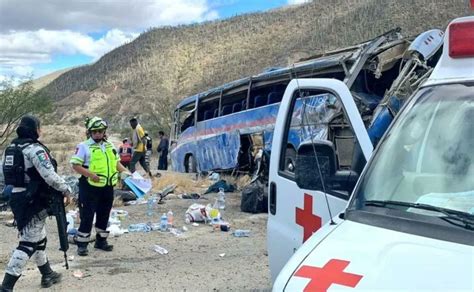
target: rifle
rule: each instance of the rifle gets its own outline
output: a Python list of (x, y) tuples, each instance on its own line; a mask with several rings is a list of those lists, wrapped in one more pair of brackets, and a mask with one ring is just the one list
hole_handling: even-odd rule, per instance
[(65, 208), (63, 200), (64, 197), (62, 193), (50, 187), (51, 197), (50, 203), (51, 215), (55, 216), (58, 229), (59, 240), (60, 242), (60, 246), (59, 250), (64, 251), (65, 266), (67, 270), (69, 268), (67, 256), (67, 252), (69, 248), (69, 245), (67, 231), (67, 224)]

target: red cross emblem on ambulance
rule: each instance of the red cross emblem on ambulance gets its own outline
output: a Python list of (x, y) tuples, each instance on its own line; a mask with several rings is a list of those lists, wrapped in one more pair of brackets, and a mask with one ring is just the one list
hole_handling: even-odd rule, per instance
[(298, 277), (307, 278), (311, 279), (309, 283), (305, 287), (303, 291), (313, 292), (326, 291), (332, 284), (336, 284), (354, 288), (364, 276), (345, 272), (344, 269), (349, 265), (349, 261), (335, 259), (331, 259), (321, 268), (312, 266), (304, 265), (299, 268), (294, 275)]
[(313, 198), (311, 195), (304, 193), (304, 207), (303, 209), (296, 207), (296, 224), (302, 226), (304, 230), (303, 235), (303, 243), (316, 231), (321, 228), (322, 222), (321, 217), (317, 216), (313, 214)]

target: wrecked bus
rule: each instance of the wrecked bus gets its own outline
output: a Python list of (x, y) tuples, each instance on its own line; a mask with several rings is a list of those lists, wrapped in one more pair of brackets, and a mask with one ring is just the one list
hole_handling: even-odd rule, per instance
[[(375, 123), (371, 139), (376, 143), (377, 137), (389, 121), (385, 117), (393, 113), (393, 107), (388, 106), (376, 109), (382, 102), (389, 103), (383, 98), (396, 82), (404, 85), (405, 94), (411, 94), (416, 88), (416, 77), (421, 76), (429, 71), (431, 67), (416, 67), (417, 72), (401, 72), (402, 65), (411, 61), (412, 56), (406, 54), (414, 38), (403, 38), (400, 33), (400, 29), (394, 29), (369, 41), (350, 47), (326, 53), (295, 64), (289, 67), (269, 70), (260, 74), (240, 79), (186, 98), (179, 103), (175, 111), (171, 135), (171, 158), (173, 169), (179, 172), (199, 172), (215, 170), (229, 170), (251, 172), (256, 170), (256, 158), (264, 149), (270, 153), (275, 122), (282, 97), (287, 86), (293, 78), (330, 78), (343, 81), (352, 92), (363, 120), (368, 126), (375, 112), (382, 117), (380, 124)], [(339, 158), (341, 166), (350, 166), (354, 137), (346, 122), (334, 123), (330, 134), (326, 128), (308, 127), (298, 127), (298, 108), (302, 105), (297, 103), (294, 113), (295, 127), (290, 127), (285, 152), (285, 166), (290, 173), (294, 167), (296, 156), (296, 150), (301, 142), (307, 140), (309, 136), (324, 139), (329, 135), (333, 135), (341, 150)], [(397, 79), (401, 73), (405, 73), (409, 81)], [(429, 39), (439, 47), (440, 42)], [(315, 106), (321, 101), (313, 100)]]

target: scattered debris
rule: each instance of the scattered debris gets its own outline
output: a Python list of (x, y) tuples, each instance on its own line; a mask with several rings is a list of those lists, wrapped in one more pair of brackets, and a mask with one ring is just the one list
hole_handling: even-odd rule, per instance
[(224, 180), (220, 180), (210, 186), (204, 193), (205, 194), (214, 192), (218, 193), (220, 188), (221, 188), (226, 192), (233, 192), (237, 189), (236, 188), (233, 184), (229, 184)]
[(241, 201), (241, 205), (240, 207), (242, 212), (255, 213), (266, 213), (268, 210), (268, 199), (266, 187), (266, 183), (259, 178), (255, 179), (249, 184), (242, 189)]
[(115, 225), (110, 225), (107, 229), (107, 231), (109, 231), (110, 236), (115, 237), (117, 237), (124, 234), (129, 232), (129, 230), (120, 228), (120, 227), (121, 226), (113, 224)]
[(167, 250), (164, 248), (158, 245), (154, 245), (153, 248), (154, 251), (160, 254), (164, 255), (168, 254), (168, 250)]
[(168, 185), (160, 192), (158, 194), (160, 198), (158, 202), (158, 204), (163, 204), (162, 200), (169, 194), (171, 194), (176, 188), (177, 187), (176, 184), (170, 184), (172, 185)]
[(208, 176), (208, 179), (212, 181), (218, 181), (220, 180), (220, 176), (219, 173), (215, 172), (211, 172)]
[(169, 232), (177, 237), (181, 236), (182, 235), (182, 231), (176, 228), (169, 228)]
[(249, 237), (250, 235), (250, 230), (242, 230), (238, 229), (240, 230), (235, 230), (232, 234), (236, 237)]
[(153, 229), (147, 224), (143, 223), (139, 223), (137, 224), (132, 224), (128, 227), (128, 231), (131, 232), (149, 232)]
[(80, 270), (75, 270), (73, 273), (73, 275), (75, 278), (82, 279), (84, 277), (84, 273)]
[(202, 197), (197, 193), (192, 193), (190, 194), (184, 193), (179, 195), (179, 198), (184, 199), (199, 199)]

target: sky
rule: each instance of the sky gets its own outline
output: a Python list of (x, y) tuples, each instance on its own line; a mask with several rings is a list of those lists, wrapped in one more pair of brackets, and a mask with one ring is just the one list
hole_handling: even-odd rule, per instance
[(268, 10), (289, 5), (297, 5), (312, 0), (0, 0), (0, 81), (10, 78), (40, 77), (55, 71), (94, 62), (111, 50), (134, 39), (142, 32), (152, 27), (196, 23), (205, 21), (223, 19), (246, 13)]

